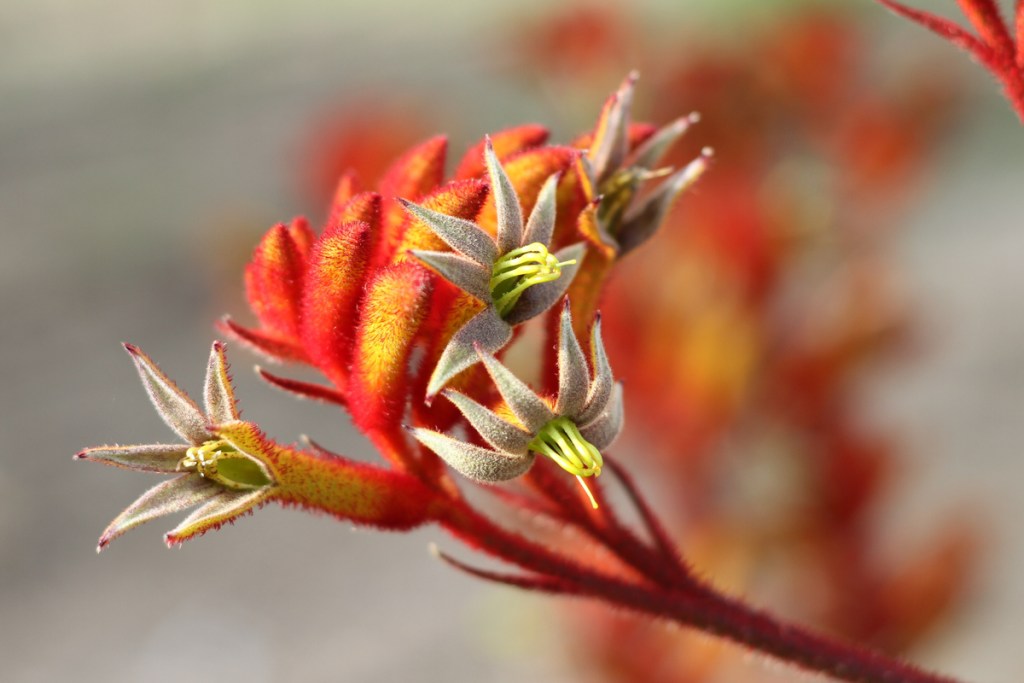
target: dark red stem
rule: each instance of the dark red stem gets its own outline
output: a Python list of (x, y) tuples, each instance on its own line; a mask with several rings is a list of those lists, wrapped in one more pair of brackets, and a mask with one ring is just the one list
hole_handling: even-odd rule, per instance
[[(448, 531), (468, 545), (527, 570), (530, 574), (522, 578), (495, 574), (456, 563), (471, 573), (505, 583), (555, 593), (583, 595), (713, 634), (799, 667), (853, 683), (956, 683), (955, 679), (928, 672), (889, 656), (782, 621), (721, 593), (710, 585), (700, 583), (687, 574), (663, 571), (638, 583), (607, 575), (566, 558), (499, 526), (460, 500), (453, 500), (441, 523)], [(612, 538), (607, 547), (614, 548), (622, 540)], [(666, 585), (667, 575), (676, 575), (672, 585)], [(628, 544), (624, 549), (636, 551)]]

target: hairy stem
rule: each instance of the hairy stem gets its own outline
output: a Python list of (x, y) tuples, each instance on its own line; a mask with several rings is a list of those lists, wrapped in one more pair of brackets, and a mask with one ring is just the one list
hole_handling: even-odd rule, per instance
[[(956, 683), (955, 679), (929, 672), (884, 654), (783, 621), (679, 573), (673, 586), (664, 586), (665, 574), (650, 578), (643, 584), (632, 583), (597, 572), (553, 553), (548, 549), (505, 530), (467, 506), (460, 505), (442, 519), (441, 524), (464, 543), (532, 572), (520, 585), (546, 577), (558, 581), (545, 584), (545, 591), (589, 596), (606, 602), (713, 634), (795, 666), (853, 683)], [(608, 546), (620, 545), (616, 538)]]

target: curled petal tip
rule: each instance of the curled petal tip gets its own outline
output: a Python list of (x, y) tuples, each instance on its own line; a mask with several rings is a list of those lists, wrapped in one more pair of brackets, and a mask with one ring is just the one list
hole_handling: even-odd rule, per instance
[(130, 355), (135, 356), (139, 355), (141, 352), (139, 348), (133, 344), (126, 342), (122, 342), (123, 347)]
[(686, 116), (686, 121), (691, 124), (697, 124), (701, 119), (701, 114), (695, 110)]

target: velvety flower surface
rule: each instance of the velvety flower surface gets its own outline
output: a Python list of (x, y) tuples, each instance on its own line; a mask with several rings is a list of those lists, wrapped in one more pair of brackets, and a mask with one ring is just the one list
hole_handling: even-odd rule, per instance
[(591, 334), (591, 362), (595, 371), (592, 377), (583, 351), (573, 331), (571, 315), (566, 304), (560, 319), (558, 355), (558, 394), (553, 402), (539, 396), (489, 353), (480, 348), (478, 354), (508, 408), (508, 412), (491, 410), (465, 394), (452, 390), (444, 392), (491, 448), (470, 444), (432, 430), (422, 428), (412, 429), (413, 436), (462, 474), (474, 480), (491, 483), (512, 479), (525, 473), (532, 465), (537, 454), (544, 455), (575, 476), (586, 490), (582, 477), (599, 476), (603, 463), (601, 451), (612, 443), (622, 429), (624, 416), (621, 384), (614, 381), (601, 338), (599, 320), (594, 324)]
[[(579, 171), (587, 199), (600, 200), (596, 210), (594, 239), (620, 255), (628, 253), (651, 237), (662, 223), (676, 198), (702, 175), (713, 152), (707, 147), (700, 157), (681, 169), (657, 168), (657, 164), (671, 147), (700, 117), (695, 113), (682, 117), (651, 133), (640, 144), (632, 145), (633, 138), (646, 134), (632, 122), (631, 113), (637, 75), (633, 73), (628, 76), (620, 87), (606, 102), (586, 151), (579, 159)], [(644, 192), (647, 182), (663, 179), (652, 191)]]
[(199, 505), (197, 509), (165, 537), (169, 544), (177, 543), (233, 520), (267, 501), (276, 479), (271, 463), (252, 447), (263, 440), (250, 438), (256, 427), (240, 421), (222, 342), (214, 342), (207, 369), (204, 393), (204, 411), (166, 376), (148, 356), (132, 345), (124, 345), (135, 364), (149, 397), (165, 422), (185, 443), (93, 447), (80, 452), (74, 457), (135, 470), (178, 475), (151, 488), (112, 521), (101, 535), (98, 546), (100, 551), (115, 538), (143, 523)]
[(552, 254), (549, 250), (555, 223), (557, 175), (550, 176), (543, 186), (528, 220), (524, 225), (521, 203), (489, 140), (483, 153), (497, 210), (497, 230), (493, 237), (474, 222), (434, 211), (410, 202), (404, 202), (407, 211), (430, 227), (453, 251), (412, 250), (413, 255), (453, 284), (485, 304), (485, 308), (455, 332), (440, 358), (430, 378), (426, 392), (429, 399), (436, 395), (451, 378), (480, 360), (475, 347), (494, 354), (511, 340), (513, 327), (546, 311), (563, 295), (571, 282), (585, 250), (582, 243), (569, 246)]

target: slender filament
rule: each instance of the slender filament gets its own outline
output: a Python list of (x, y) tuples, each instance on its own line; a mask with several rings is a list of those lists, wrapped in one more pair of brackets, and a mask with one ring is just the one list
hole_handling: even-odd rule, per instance
[(560, 277), (562, 267), (575, 264), (575, 260), (560, 262), (550, 253), (545, 245), (536, 242), (512, 250), (498, 259), (495, 263), (490, 281), (492, 299), (499, 314), (503, 317), (507, 315), (518, 301), (521, 295), (531, 286), (553, 281)]

